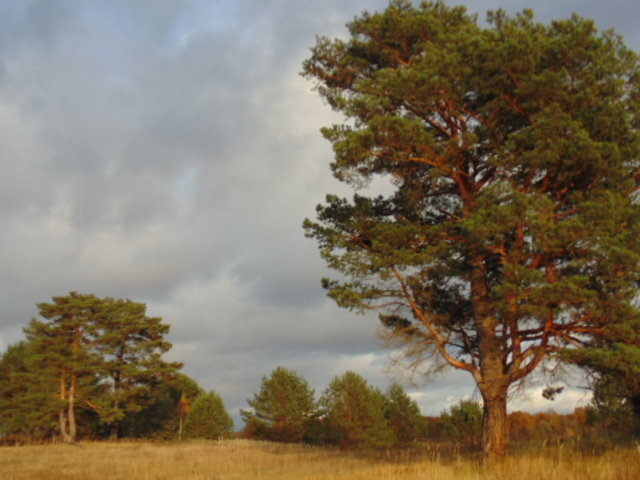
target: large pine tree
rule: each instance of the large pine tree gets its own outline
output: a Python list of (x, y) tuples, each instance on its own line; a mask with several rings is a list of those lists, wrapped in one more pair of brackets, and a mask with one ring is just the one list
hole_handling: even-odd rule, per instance
[(98, 382), (101, 360), (93, 349), (93, 344), (97, 334), (96, 317), (100, 316), (99, 299), (92, 295), (84, 295), (73, 292), (67, 296), (54, 297), (52, 303), (39, 303), (38, 307), (41, 319), (33, 319), (25, 331), (34, 353), (30, 373), (35, 377), (40, 377), (44, 383), (50, 383), (53, 378), (57, 386), (55, 394), (59, 400), (58, 419), (60, 435), (63, 441), (72, 442), (76, 440), (77, 434), (76, 409), (91, 400), (91, 393)]
[(535, 22), (531, 10), (511, 18), (501, 11), (489, 13), (489, 27), (483, 27), (462, 7), (450, 7), (442, 2), (423, 2), (417, 7), (405, 0), (395, 0), (381, 13), (364, 13), (348, 24), (348, 40), (319, 38), (304, 66), (304, 74), (316, 82), (318, 92), (348, 121), (322, 130), (335, 149), (334, 176), (362, 190), (376, 176), (391, 181), (394, 192), (385, 196), (356, 195), (352, 201), (331, 195), (318, 209), (318, 221), (305, 221), (307, 235), (316, 239), (329, 266), (341, 272), (341, 280), (323, 280), (330, 296), (341, 306), (362, 311), (381, 310), (381, 322), (408, 346), (407, 354), (416, 362), (437, 359), (473, 375), (484, 402), (482, 448), (485, 461), (505, 453), (507, 445), (506, 403), (510, 387), (534, 371), (544, 359), (564, 348), (581, 348), (608, 325), (625, 326), (639, 317), (631, 303), (637, 288), (640, 252), (640, 209), (637, 202), (640, 150), (640, 71), (637, 57), (613, 31), (599, 32), (591, 21), (576, 16), (546, 25)]

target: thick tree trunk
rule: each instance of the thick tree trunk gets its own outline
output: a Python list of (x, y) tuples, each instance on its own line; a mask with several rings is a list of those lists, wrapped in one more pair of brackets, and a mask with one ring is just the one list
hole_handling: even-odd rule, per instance
[(489, 465), (502, 458), (506, 454), (508, 442), (507, 407), (507, 393), (505, 389), (496, 395), (488, 395), (484, 396), (484, 406), (482, 432), (482, 459), (483, 465)]
[(484, 402), (484, 407), (482, 437), (482, 460), (484, 465), (503, 457), (506, 453), (508, 440), (507, 431), (507, 394), (510, 383), (505, 371), (506, 358), (504, 341), (496, 332), (499, 325), (494, 317), (490, 302), (490, 292), (486, 282), (487, 276), (484, 257), (478, 254), (472, 260), (471, 291), (476, 321), (480, 368), (475, 378)]

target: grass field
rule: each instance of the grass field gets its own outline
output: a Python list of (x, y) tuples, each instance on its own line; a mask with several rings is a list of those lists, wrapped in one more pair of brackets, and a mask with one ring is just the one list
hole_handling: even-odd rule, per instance
[(83, 480), (94, 479), (117, 480), (196, 480), (276, 479), (319, 480), (323, 479), (402, 480), (426, 479), (441, 480), (497, 479), (521, 480), (578, 479), (637, 480), (640, 476), (640, 451), (636, 449), (616, 449), (602, 454), (594, 455), (553, 447), (535, 454), (520, 454), (508, 457), (501, 466), (482, 472), (473, 458), (441, 452), (435, 447), (426, 447), (419, 451), (367, 454), (329, 449), (243, 440), (234, 440), (224, 442), (146, 443), (140, 442), (59, 444), (36, 446), (0, 447), (0, 480)]

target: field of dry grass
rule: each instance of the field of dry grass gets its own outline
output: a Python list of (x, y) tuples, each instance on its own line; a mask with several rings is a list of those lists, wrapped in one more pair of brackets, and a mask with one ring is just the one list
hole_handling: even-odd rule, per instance
[(108, 480), (228, 480), (243, 479), (288, 480), (375, 480), (382, 479), (405, 480), (538, 479), (620, 480), (640, 478), (640, 451), (636, 449), (616, 449), (600, 455), (589, 455), (560, 448), (550, 448), (539, 454), (518, 455), (507, 458), (502, 466), (482, 472), (472, 458), (442, 454), (434, 447), (427, 447), (418, 454), (408, 451), (392, 453), (366, 454), (329, 449), (243, 440), (234, 440), (225, 442), (145, 443), (82, 443), (75, 445), (60, 444), (36, 446), (0, 447), (0, 480), (38, 480), (42, 479), (71, 480), (103, 479)]

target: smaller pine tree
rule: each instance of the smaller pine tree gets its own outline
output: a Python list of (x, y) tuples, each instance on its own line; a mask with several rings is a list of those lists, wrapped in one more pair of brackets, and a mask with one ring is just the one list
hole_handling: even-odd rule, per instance
[(387, 403), (383, 392), (369, 385), (363, 377), (349, 370), (344, 375), (334, 378), (319, 401), (323, 411), (324, 421), (328, 440), (332, 443), (336, 443), (345, 448), (387, 448), (393, 446), (396, 441), (394, 433), (390, 426), (386, 417)]
[(270, 377), (263, 377), (261, 389), (252, 400), (247, 400), (252, 410), (241, 410), (241, 414), (247, 425), (245, 432), (249, 434), (254, 438), (285, 442), (299, 442), (308, 438), (309, 428), (316, 416), (317, 407), (314, 398), (314, 391), (309, 386), (306, 380), (294, 371), (280, 366), (273, 370)]
[(230, 437), (233, 431), (233, 421), (225, 407), (222, 398), (212, 390), (211, 392), (200, 395), (194, 402), (191, 407), (191, 411), (184, 424), (184, 437), (193, 439), (195, 438), (206, 439), (218, 439)]
[(407, 445), (413, 443), (426, 433), (426, 423), (415, 400), (411, 399), (401, 385), (397, 384), (393, 384), (389, 388), (386, 393), (387, 406), (386, 417), (399, 445)]

